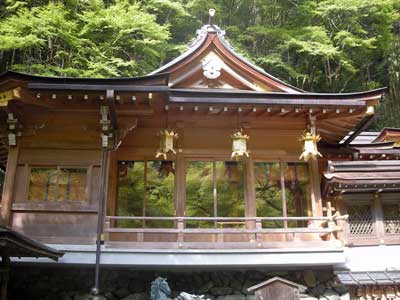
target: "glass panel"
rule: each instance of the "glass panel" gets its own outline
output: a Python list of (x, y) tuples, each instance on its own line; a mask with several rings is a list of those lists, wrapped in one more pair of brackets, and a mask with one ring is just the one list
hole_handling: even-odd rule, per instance
[[(231, 161), (217, 161), (216, 164), (217, 196), (217, 216), (224, 217), (244, 217), (244, 201), (243, 178), (243, 166), (241, 162)], [(219, 222), (219, 225), (223, 227), (242, 226), (244, 223)]]
[[(186, 164), (186, 196), (185, 215), (189, 217), (210, 217), (214, 216), (213, 209), (213, 162), (193, 161), (188, 161)], [(204, 227), (209, 228), (214, 226), (212, 222), (206, 222), (190, 221), (186, 223), (186, 227)]]
[[(117, 216), (144, 216), (144, 211), (143, 207), (144, 199), (144, 171), (145, 163), (142, 161), (131, 161), (127, 162), (119, 162), (118, 167), (118, 186), (117, 209)], [(143, 222), (130, 220), (122, 220), (117, 222), (117, 227), (141, 227)]]
[(70, 200), (71, 201), (84, 201), (85, 199), (86, 174), (86, 169), (82, 168), (61, 168), (58, 174), (58, 195), (57, 197), (58, 201)]
[[(287, 208), (287, 213), (288, 217), (307, 216), (308, 199), (310, 199), (309, 194), (309, 184), (308, 165), (305, 163), (284, 163), (283, 166), (284, 170), (285, 188)], [(306, 222), (294, 221), (288, 223), (288, 227), (305, 227), (307, 226)]]
[[(255, 182), (256, 196), (257, 216), (262, 217), (282, 217), (282, 196), (280, 184), (280, 164), (276, 162), (255, 162), (254, 165)], [(282, 227), (283, 223), (280, 221), (263, 221), (263, 228), (271, 228)]]
[[(175, 216), (174, 197), (174, 176), (175, 170), (173, 161), (147, 161), (146, 202), (146, 209), (145, 207), (146, 216), (150, 216), (171, 217)], [(146, 227), (157, 227), (161, 228), (174, 227), (174, 221), (146, 221)]]
[(31, 168), (29, 187), (28, 200), (33, 201), (54, 201), (56, 198), (57, 188), (58, 170), (55, 168)]

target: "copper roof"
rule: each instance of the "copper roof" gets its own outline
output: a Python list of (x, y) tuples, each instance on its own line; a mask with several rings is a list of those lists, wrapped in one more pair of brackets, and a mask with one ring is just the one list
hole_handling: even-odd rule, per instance
[(392, 191), (396, 191), (400, 190), (400, 161), (396, 160), (376, 160), (372, 161), (329, 161), (327, 170), (323, 175), (323, 191), (330, 194), (351, 192)]
[(5, 257), (37, 257), (46, 257), (51, 259), (56, 260), (64, 255), (64, 253), (55, 249), (49, 247), (33, 240), (9, 228), (4, 226), (0, 226), (0, 256)]
[(400, 284), (400, 271), (383, 271), (359, 272), (343, 271), (339, 271), (335, 273), (342, 284), (349, 285), (385, 285)]

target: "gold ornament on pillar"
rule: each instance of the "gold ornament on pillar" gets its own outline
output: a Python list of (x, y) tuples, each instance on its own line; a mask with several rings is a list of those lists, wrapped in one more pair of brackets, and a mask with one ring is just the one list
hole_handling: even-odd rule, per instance
[(245, 156), (249, 158), (249, 153), (247, 150), (247, 141), (251, 138), (247, 135), (243, 134), (242, 129), (241, 130), (236, 132), (231, 136), (232, 140), (232, 152), (231, 157), (237, 159), (239, 159)]
[(173, 130), (169, 131), (168, 129), (162, 129), (159, 134), (160, 140), (160, 147), (156, 154), (156, 158), (162, 157), (165, 161), (167, 159), (167, 155), (170, 151), (171, 152), (176, 155), (176, 152), (174, 148), (174, 140), (178, 139), (178, 134), (173, 131)]
[(299, 139), (304, 143), (303, 146), (303, 151), (299, 158), (300, 160), (302, 159), (307, 162), (310, 158), (313, 159), (317, 159), (317, 157), (322, 157), (322, 154), (318, 151), (317, 144), (320, 141), (321, 137), (313, 132), (313, 130), (309, 132), (305, 132), (301, 138)]

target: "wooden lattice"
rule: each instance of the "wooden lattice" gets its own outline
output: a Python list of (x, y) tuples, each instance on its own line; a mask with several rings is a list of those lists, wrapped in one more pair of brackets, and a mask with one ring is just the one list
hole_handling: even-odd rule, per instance
[(383, 207), (384, 222), (385, 234), (388, 235), (396, 234), (400, 234), (400, 208), (398, 204), (384, 204)]
[(356, 236), (375, 235), (375, 229), (373, 217), (371, 207), (370, 205), (355, 205), (353, 206), (347, 206), (349, 217), (348, 221), (349, 225), (349, 231), (350, 235)]

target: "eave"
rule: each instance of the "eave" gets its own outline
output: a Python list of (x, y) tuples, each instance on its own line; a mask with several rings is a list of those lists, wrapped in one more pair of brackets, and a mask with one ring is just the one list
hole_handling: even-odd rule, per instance
[(391, 192), (400, 190), (400, 161), (394, 160), (385, 160), (381, 161), (329, 161), (327, 170), (323, 175), (323, 190), (325, 195), (334, 195), (347, 193), (364, 192), (369, 192), (373, 193), (380, 192)]
[(395, 128), (385, 127), (381, 132), (376, 138), (373, 142), (376, 143), (381, 142), (388, 141), (387, 139), (391, 137), (394, 138), (392, 141), (400, 139), (400, 130), (399, 128)]
[(117, 86), (126, 85), (144, 85), (149, 86), (153, 85), (166, 86), (168, 85), (169, 75), (168, 73), (161, 73), (157, 74), (138, 77), (130, 77), (108, 78), (84, 78), (62, 77), (54, 77), (34, 75), (19, 72), (11, 71), (7, 71), (0, 74), (0, 85), (10, 80), (28, 81), (32, 83), (43, 84), (54, 84), (77, 85), (119, 85)]
[(170, 89), (170, 102), (182, 103), (231, 104), (278, 105), (287, 105), (324, 106), (347, 107), (362, 107), (367, 105), (369, 101), (379, 100), (387, 88), (378, 89), (364, 92), (335, 94), (327, 93), (309, 93), (295, 94), (276, 92), (260, 92), (237, 90), (207, 89)]
[(0, 256), (5, 257), (33, 257), (38, 258), (40, 257), (49, 258), (56, 261), (65, 254), (63, 252), (49, 247), (33, 240), (9, 228), (4, 226), (0, 226)]
[(112, 90), (120, 92), (141, 92), (145, 93), (152, 92), (168, 92), (169, 90), (168, 86), (150, 85), (131, 85), (109, 84), (69, 84), (47, 83), (29, 83), (28, 88), (32, 90), (43, 91), (95, 91), (99, 92), (101, 91)]

